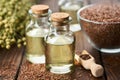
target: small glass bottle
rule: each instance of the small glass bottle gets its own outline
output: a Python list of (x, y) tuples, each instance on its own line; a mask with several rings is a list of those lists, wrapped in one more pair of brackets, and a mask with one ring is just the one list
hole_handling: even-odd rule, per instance
[[(69, 13), (72, 18), (72, 21), (70, 27), (70, 28), (73, 32), (75, 30), (72, 30), (76, 28), (79, 29), (80, 28), (77, 20), (77, 12), (82, 6), (83, 8), (84, 3), (83, 0), (59, 0), (58, 4), (59, 6), (60, 11), (63, 12)], [(73, 28), (73, 27), (74, 27), (75, 28)]]
[(26, 47), (26, 56), (27, 60), (31, 62), (32, 63), (37, 63), (35, 64), (40, 63), (45, 63), (45, 54), (44, 56), (45, 52), (45, 44), (44, 39), (45, 35), (49, 32), (50, 25), (48, 21), (48, 16), (50, 15), (51, 11), (49, 10), (49, 6), (45, 5), (33, 5), (29, 11), (29, 13), (31, 17), (31, 21), (27, 27), (26, 28), (26, 44), (27, 42)]
[(47, 35), (45, 39), (46, 43), (46, 54), (45, 52), (46, 60), (46, 66), (47, 70), (53, 73), (59, 74), (63, 74), (71, 72), (73, 70), (74, 62), (74, 38), (73, 34), (69, 29), (69, 24), (71, 20), (71, 17), (70, 19), (69, 14), (61, 12), (57, 12), (52, 14), (51, 13), (50, 22), (51, 22), (50, 31), (48, 35)]

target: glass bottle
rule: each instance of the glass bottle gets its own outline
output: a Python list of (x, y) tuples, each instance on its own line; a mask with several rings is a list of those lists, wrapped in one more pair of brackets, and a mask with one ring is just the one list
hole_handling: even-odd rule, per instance
[(44, 39), (45, 35), (49, 32), (49, 29), (50, 25), (48, 21), (48, 16), (50, 15), (51, 11), (49, 10), (49, 6), (45, 5), (33, 5), (29, 11), (29, 13), (31, 17), (31, 21), (27, 27), (26, 28), (26, 44), (27, 42), (26, 47), (26, 56), (27, 60), (31, 62), (32, 63), (37, 63), (35, 64), (40, 63), (45, 63), (45, 54), (44, 56), (45, 52), (45, 44)]
[[(64, 12), (69, 13), (72, 18), (72, 21), (70, 26), (71, 26), (71, 29), (74, 29), (72, 27), (77, 28), (75, 27), (80, 27), (79, 26), (77, 19), (77, 12), (82, 6), (83, 8), (84, 3), (83, 0), (59, 0), (58, 4), (61, 12)], [(78, 29), (79, 29), (80, 28), (78, 28)]]
[(73, 70), (74, 62), (74, 38), (73, 34), (69, 29), (69, 24), (71, 20), (71, 17), (70, 19), (69, 14), (60, 12), (56, 12), (56, 13), (51, 14), (50, 21), (51, 22), (50, 31), (46, 37), (45, 39), (46, 43), (46, 54), (45, 52), (46, 60), (46, 66), (47, 70), (53, 73), (59, 74), (63, 74), (71, 72)]

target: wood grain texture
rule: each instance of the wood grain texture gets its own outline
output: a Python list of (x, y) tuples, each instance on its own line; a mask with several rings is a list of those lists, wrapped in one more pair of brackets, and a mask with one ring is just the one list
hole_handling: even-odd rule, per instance
[[(75, 33), (75, 38), (76, 36), (75, 43), (76, 47), (75, 45), (76, 52), (80, 52), (85, 49), (95, 57), (96, 61), (96, 63), (101, 64), (104, 66), (105, 70), (105, 74), (101, 77), (97, 78), (93, 77), (90, 71), (86, 70), (81, 66), (76, 66), (74, 71), (73, 73), (60, 75), (51, 73), (45, 70), (45, 64), (32, 64), (27, 61), (25, 57), (23, 58), (25, 59), (21, 60), (23, 56), (24, 47), (23, 49), (23, 47), (19, 49), (14, 46), (10, 50), (2, 49), (0, 47), (0, 80), (120, 80), (120, 53), (118, 54), (108, 54), (102, 53), (93, 48), (87, 41), (84, 36), (82, 31), (79, 31)], [(48, 4), (53, 11), (54, 12), (59, 11), (58, 6), (57, 4), (58, 0), (38, 0), (37, 3), (46, 4)], [(22, 64), (21, 66), (20, 64), (22, 60)], [(19, 67), (20, 65), (20, 70), (19, 71)], [(78, 54), (79, 56), (79, 53)]]
[(103, 63), (105, 70), (107, 78), (107, 80), (120, 80), (120, 53), (114, 54), (101, 53), (102, 57)]
[(23, 47), (19, 49), (15, 46), (13, 46), (10, 50), (2, 49), (1, 47), (0, 52), (0, 80), (14, 80), (16, 76), (18, 68), (19, 68), (19, 66), (22, 56), (23, 51)]

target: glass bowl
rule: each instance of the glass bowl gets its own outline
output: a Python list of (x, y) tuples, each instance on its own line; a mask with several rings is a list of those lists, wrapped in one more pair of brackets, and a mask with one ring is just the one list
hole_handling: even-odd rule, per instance
[(95, 5), (96, 4), (91, 4), (93, 5), (88, 5), (78, 10), (77, 14), (79, 23), (80, 23), (81, 29), (83, 32), (86, 38), (91, 45), (102, 52), (107, 53), (116, 53), (120, 52), (120, 22), (99, 22), (86, 19), (81, 16), (81, 11), (83, 11), (85, 9)]

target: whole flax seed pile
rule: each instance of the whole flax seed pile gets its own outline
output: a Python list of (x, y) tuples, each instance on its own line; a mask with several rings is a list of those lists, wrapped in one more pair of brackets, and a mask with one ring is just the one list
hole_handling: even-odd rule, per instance
[(119, 4), (115, 3), (113, 4), (107, 3), (109, 4), (105, 3), (107, 4), (96, 4), (83, 10), (84, 11), (81, 11), (80, 15), (84, 18), (92, 21), (101, 22), (120, 22), (120, 2)]
[(87, 38), (92, 42), (95, 47), (100, 48), (109, 48), (107, 49), (119, 48), (120, 46), (120, 3), (116, 3), (112, 4), (111, 3), (107, 4), (108, 3), (104, 4), (96, 4), (86, 8), (81, 11), (80, 14), (81, 17), (86, 19), (90, 21), (88, 21), (81, 19), (80, 22), (81, 26), (82, 24), (82, 28), (85, 32), (86, 35), (87, 33)]

